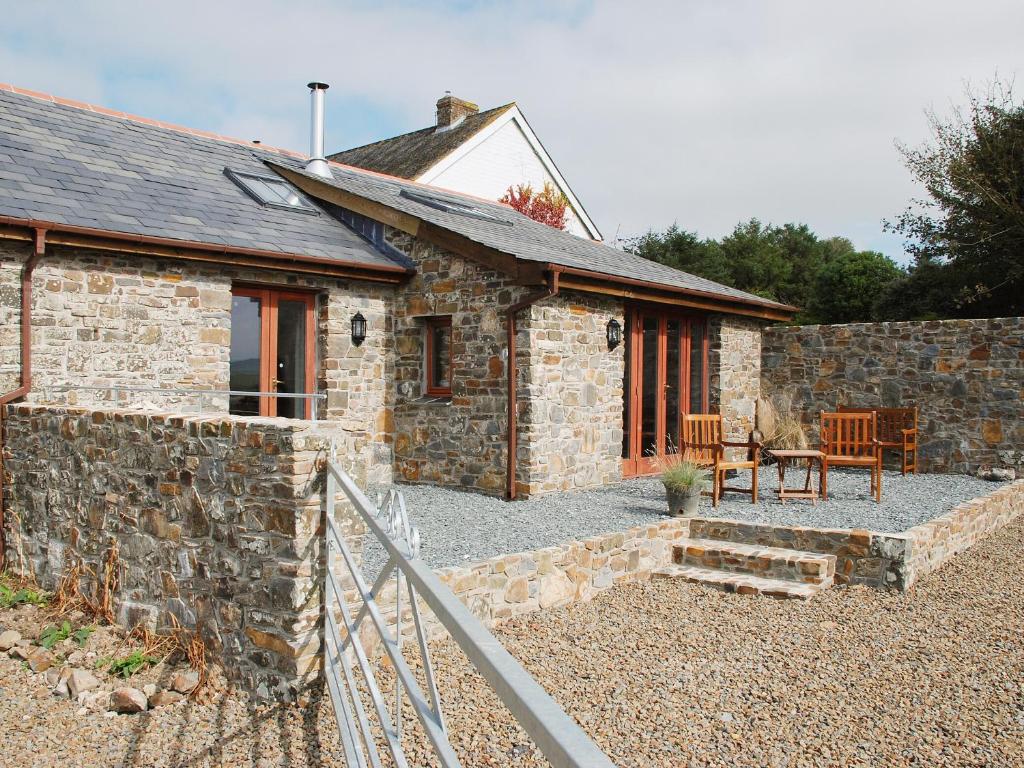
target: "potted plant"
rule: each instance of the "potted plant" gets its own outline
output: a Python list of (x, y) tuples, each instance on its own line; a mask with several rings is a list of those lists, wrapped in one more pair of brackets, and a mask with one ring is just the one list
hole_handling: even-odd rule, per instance
[(710, 471), (678, 454), (670, 454), (660, 460), (661, 479), (666, 489), (670, 515), (676, 516), (692, 516), (697, 515), (701, 493), (710, 487)]

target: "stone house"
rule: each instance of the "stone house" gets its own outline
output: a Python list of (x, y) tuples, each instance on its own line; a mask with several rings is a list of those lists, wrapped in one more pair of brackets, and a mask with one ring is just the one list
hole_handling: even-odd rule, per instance
[[(432, 483), (510, 497), (598, 486), (652, 470), (650, 457), (677, 441), (681, 413), (716, 409), (737, 436), (750, 430), (759, 383), (761, 326), (790, 318), (794, 309), (541, 225), (500, 204), (324, 160), (321, 134), (310, 159), (303, 155), (0, 85), (0, 402), (144, 406), (188, 412), (204, 409), (251, 417), (323, 420), (338, 429), (346, 459), (369, 484), (402, 481)], [(199, 395), (195, 390), (231, 391), (232, 395)]]
[(596, 225), (515, 102), (503, 105), (481, 112), (476, 104), (447, 93), (436, 102), (436, 120), (434, 125), (328, 155), (328, 160), (491, 200), (500, 199), (510, 187), (527, 184), (539, 190), (549, 183), (567, 199), (566, 230), (581, 237), (598, 240), (603, 238)]

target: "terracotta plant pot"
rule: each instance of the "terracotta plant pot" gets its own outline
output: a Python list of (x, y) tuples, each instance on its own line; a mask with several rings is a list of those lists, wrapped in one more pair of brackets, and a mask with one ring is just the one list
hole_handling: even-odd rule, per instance
[(701, 494), (700, 490), (696, 489), (690, 489), (682, 491), (666, 488), (669, 509), (669, 513), (673, 516), (686, 517), (697, 516), (699, 509), (699, 505)]

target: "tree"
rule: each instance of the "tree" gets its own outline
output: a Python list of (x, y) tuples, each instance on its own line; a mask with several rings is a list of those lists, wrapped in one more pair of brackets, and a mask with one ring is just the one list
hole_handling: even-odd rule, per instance
[(875, 302), (891, 283), (904, 278), (904, 272), (885, 256), (872, 252), (858, 252), (848, 239), (837, 237), (821, 239), (804, 224), (764, 225), (756, 219), (738, 224), (722, 241), (701, 238), (674, 225), (662, 233), (650, 232), (629, 242), (628, 249), (638, 255), (763, 297), (799, 307), (795, 320), (799, 323), (831, 323), (889, 319), (879, 315)]
[(904, 276), (904, 272), (889, 258), (880, 253), (872, 251), (854, 251), (848, 252), (822, 264), (816, 275), (806, 314), (817, 322), (838, 323), (863, 322), (880, 318), (876, 306), (880, 294), (888, 285)]
[(510, 186), (499, 202), (507, 204), (519, 212), (534, 220), (557, 229), (565, 230), (566, 224), (566, 213), (569, 202), (567, 198), (549, 182), (545, 182), (543, 189), (540, 193), (536, 193), (530, 184), (520, 184), (514, 189)]
[(983, 96), (968, 92), (968, 106), (944, 120), (929, 112), (932, 141), (915, 150), (898, 144), (906, 166), (924, 187), (929, 198), (915, 201), (889, 228), (908, 237), (907, 247), (916, 262), (902, 287), (919, 294), (926, 290), (935, 304), (916, 306), (917, 314), (948, 316), (995, 316), (1024, 314), (1024, 104), (1014, 102), (1011, 85), (995, 82)]

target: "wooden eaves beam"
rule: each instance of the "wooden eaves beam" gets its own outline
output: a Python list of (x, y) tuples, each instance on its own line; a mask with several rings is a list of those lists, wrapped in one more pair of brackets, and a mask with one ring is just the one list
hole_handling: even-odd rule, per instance
[(363, 281), (396, 284), (408, 279), (411, 273), (400, 267), (374, 267), (323, 257), (312, 257), (283, 253), (192, 243), (175, 244), (171, 239), (110, 232), (55, 223), (11, 220), (0, 222), (0, 239), (33, 240), (33, 226), (47, 229), (47, 244), (135, 254), (188, 261), (330, 277), (356, 279)]

